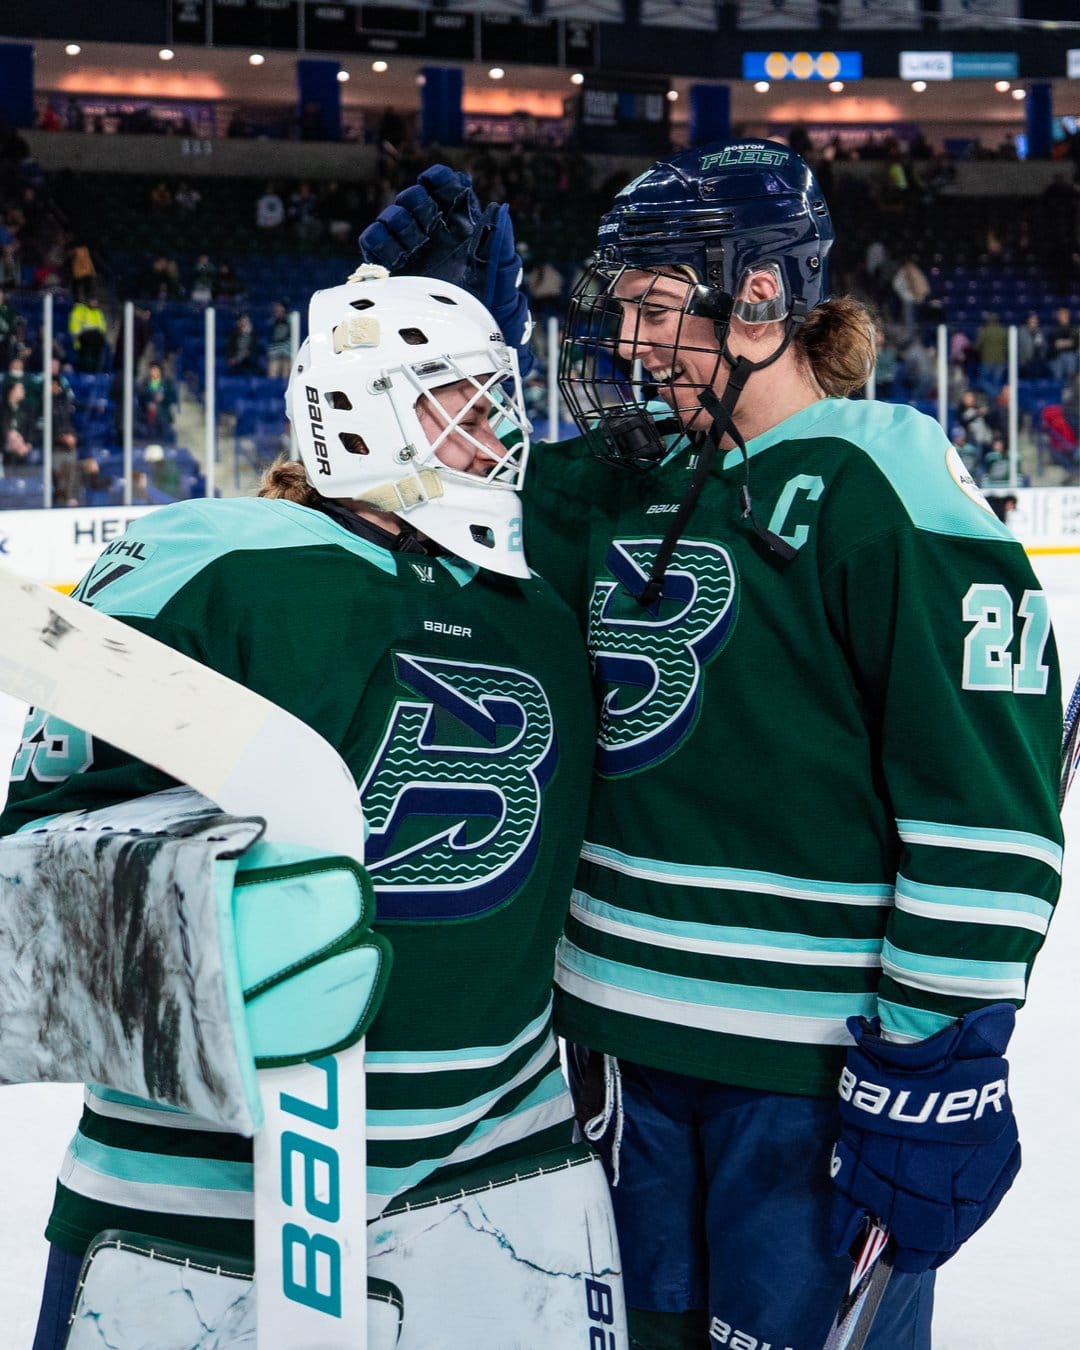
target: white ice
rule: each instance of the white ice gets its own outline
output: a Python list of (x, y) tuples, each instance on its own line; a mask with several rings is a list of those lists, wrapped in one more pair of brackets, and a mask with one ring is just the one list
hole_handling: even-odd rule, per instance
[[(1080, 1343), (1080, 1227), (1072, 1217), (1080, 1212), (1080, 1077), (1076, 1072), (1080, 1026), (1080, 971), (1072, 962), (1080, 947), (1080, 873), (1067, 846), (1062, 898), (1046, 946), (1035, 967), (1029, 1002), (1020, 1015), (1010, 1050), (1012, 1085), (1024, 1149), (1024, 1169), (996, 1215), (939, 1274), (935, 1318), (935, 1350), (1013, 1350), (1019, 1346), (1037, 1346), (1042, 1350), (1074, 1350)], [(65, 1084), (0, 1088), (0, 1305), (4, 1342), (18, 1350), (30, 1348), (46, 1254), (43, 1234), (58, 1165), (78, 1117), (82, 1090)], [(1048, 590), (1067, 692), (1080, 673), (1080, 555), (1037, 558), (1034, 565)], [(8, 764), (22, 713), (0, 695), (0, 763)], [(1080, 785), (1065, 811), (1066, 839), (1080, 840)]]

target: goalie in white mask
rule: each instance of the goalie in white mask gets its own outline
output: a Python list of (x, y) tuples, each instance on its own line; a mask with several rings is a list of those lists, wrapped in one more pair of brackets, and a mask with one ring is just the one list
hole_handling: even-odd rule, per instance
[[(517, 365), (484, 307), (454, 286), (363, 269), (348, 284), (316, 294), (286, 396), (302, 459), (273, 466), (258, 498), (181, 502), (138, 519), (125, 537), (122, 570), (105, 558), (76, 593), (301, 717), (338, 750), (355, 779), (368, 831), (361, 879), (376, 908), (341, 938), (383, 953), (379, 985), (348, 1035), (366, 1035), (368, 1273), (383, 1291), (368, 1313), (368, 1348), (475, 1350), (594, 1343), (625, 1350), (625, 1322), (610, 1200), (598, 1159), (574, 1138), (573, 1111), (551, 1026), (553, 960), (581, 840), (593, 732), (587, 663), (574, 615), (524, 563), (517, 491), (529, 447)], [(202, 1079), (199, 1054), (171, 1054), (163, 1008), (198, 1030), (198, 1009), (182, 987), (166, 990), (144, 963), (171, 934), (169, 889), (135, 883), (130, 867), (100, 894), (79, 877), (102, 872), (100, 849), (133, 827), (159, 838), (209, 812), (209, 835), (221, 836), (211, 803), (176, 805), (164, 774), (69, 726), (63, 763), (52, 753), (48, 711), (36, 710), (17, 757), (0, 850), (17, 850), (21, 876), (36, 870), (26, 851), (47, 847), (64, 903), (46, 882), (0, 897), (0, 950), (25, 952), (25, 979), (12, 979), (6, 997), (46, 998), (62, 982), (64, 1006), (6, 1009), (47, 1032), (33, 1047), (0, 1042), (0, 1079), (87, 1081), (86, 1109), (63, 1168), (46, 1234), (52, 1245), (36, 1347), (61, 1345), (85, 1254), (92, 1254), (68, 1344), (191, 1344), (209, 1330), (159, 1327), (165, 1305), (186, 1316), (195, 1303), (164, 1297), (184, 1261), (242, 1273), (260, 1213), (252, 1192), (250, 1123)], [(303, 893), (275, 897), (218, 949), (192, 924), (196, 968), (225, 964), (274, 911), (299, 944), (316, 932), (322, 869), (307, 858)], [(303, 998), (276, 1024), (319, 1056), (352, 1041), (315, 1030), (329, 995)], [(58, 943), (59, 982), (39, 941), (24, 942), (21, 925), (48, 929), (77, 923)], [(250, 1029), (257, 989), (239, 1013), (258, 1066), (282, 1054)], [(246, 1296), (241, 1276), (220, 1343), (246, 1343), (235, 1320)], [(121, 1018), (95, 970), (111, 970), (126, 1002)], [(296, 1297), (328, 1300), (311, 1262)], [(321, 959), (292, 949), (280, 985)], [(254, 842), (232, 867), (266, 871)], [(137, 964), (127, 967), (131, 914), (138, 914)], [(300, 863), (275, 868), (265, 885), (286, 884)], [(121, 1246), (100, 1239), (103, 1229), (127, 1232)], [(318, 793), (318, 783), (297, 782), (297, 796)]]

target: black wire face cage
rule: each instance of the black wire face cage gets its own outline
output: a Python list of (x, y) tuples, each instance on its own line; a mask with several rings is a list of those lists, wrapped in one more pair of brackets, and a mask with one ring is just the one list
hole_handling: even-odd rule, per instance
[[(709, 429), (710, 420), (700, 403), (700, 394), (712, 387), (723, 362), (722, 352), (732, 305), (731, 297), (674, 273), (593, 259), (572, 293), (559, 364), (559, 387), (579, 429), (595, 455), (618, 466), (645, 472), (673, 457)], [(699, 383), (685, 370), (686, 357), (700, 353), (691, 363)]]

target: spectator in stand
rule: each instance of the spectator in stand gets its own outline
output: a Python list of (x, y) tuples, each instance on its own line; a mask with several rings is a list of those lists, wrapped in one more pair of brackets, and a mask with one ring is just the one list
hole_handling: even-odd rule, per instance
[(69, 316), (68, 328), (75, 354), (75, 368), (82, 373), (98, 373), (104, 370), (107, 347), (107, 318), (96, 295), (91, 292), (85, 299), (76, 301)]
[[(151, 310), (138, 304), (133, 304), (132, 346), (132, 363), (136, 377), (142, 373), (145, 358), (153, 352), (152, 343)], [(124, 358), (126, 307), (122, 310), (113, 348), (113, 368), (116, 373), (117, 386), (112, 396), (118, 405), (118, 411), (123, 414), (119, 404), (123, 397), (122, 387)]]
[(905, 334), (910, 336), (914, 332), (922, 307), (930, 296), (931, 288), (928, 278), (913, 256), (909, 258), (897, 269), (892, 281), (892, 289), (900, 301), (901, 320)]
[(258, 229), (269, 232), (277, 231), (284, 223), (286, 215), (284, 203), (274, 184), (268, 182), (263, 193), (257, 200), (255, 207), (255, 224)]
[(163, 181), (159, 181), (149, 193), (149, 205), (153, 211), (160, 214), (172, 210), (173, 204), (173, 195), (167, 184)]
[(194, 212), (199, 208), (202, 198), (201, 192), (186, 181), (182, 181), (175, 192), (174, 199), (175, 205), (181, 210), (187, 212)]
[(929, 398), (934, 394), (936, 386), (936, 359), (934, 350), (924, 344), (916, 332), (910, 338), (902, 349), (901, 354), (912, 400), (921, 400)]
[(31, 409), (27, 401), (27, 393), (25, 385), (21, 380), (9, 384), (4, 392), (3, 401), (0, 405), (0, 453), (4, 470), (25, 466), (31, 455), (34, 430), (34, 421)]
[(15, 345), (17, 313), (6, 297), (4, 290), (0, 287), (0, 368), (7, 366), (12, 357)]
[(40, 260), (32, 269), (31, 286), (37, 290), (58, 290), (63, 287), (65, 258), (62, 246), (58, 243), (49, 246)]
[(311, 242), (318, 238), (323, 230), (318, 215), (318, 204), (307, 181), (302, 181), (290, 196), (288, 210), (288, 214), (292, 229), (297, 239), (304, 243)]
[(345, 194), (337, 181), (332, 180), (325, 185), (318, 198), (318, 213), (328, 237), (338, 242), (342, 242), (353, 237), (357, 231), (351, 219), (352, 213)]
[(1032, 310), (1027, 316), (1025, 322), (1018, 330), (1017, 345), (1018, 372), (1021, 377), (1031, 379), (1047, 377), (1049, 371), (1049, 343), (1047, 335), (1041, 327), (1038, 314)]
[(982, 473), (980, 486), (1000, 485), (1008, 481), (1010, 465), (1007, 446), (1003, 435), (995, 434), (992, 439), (983, 456)]
[(889, 335), (880, 326), (875, 331), (876, 356), (875, 363), (875, 397), (884, 401), (891, 401), (894, 396), (899, 370), (899, 355), (896, 347)]
[(64, 130), (64, 123), (58, 112), (50, 102), (42, 111), (38, 124), (38, 130), (52, 132)]
[(1004, 381), (1007, 366), (1008, 350), (1008, 333), (996, 312), (986, 312), (982, 324), (977, 331), (974, 344), (979, 363), (979, 382), (988, 393), (999, 389)]
[(139, 284), (141, 294), (156, 301), (167, 301), (180, 298), (184, 292), (180, 281), (178, 264), (175, 260), (164, 255), (159, 255), (153, 262)]
[(75, 300), (85, 299), (94, 289), (96, 282), (96, 268), (89, 247), (81, 240), (72, 243), (68, 258), (72, 295)]
[(209, 304), (214, 297), (214, 290), (218, 272), (216, 265), (212, 261), (208, 253), (203, 252), (198, 255), (192, 271), (192, 281), (190, 289), (190, 299), (197, 304)]
[(244, 286), (241, 280), (234, 272), (230, 264), (223, 261), (218, 268), (216, 278), (213, 285), (213, 299), (228, 303), (238, 300), (244, 293)]
[(291, 327), (284, 302), (276, 301), (272, 307), (272, 314), (267, 336), (267, 373), (270, 377), (287, 379), (291, 370), (292, 358), (292, 338)]
[(972, 442), (964, 426), (958, 423), (953, 425), (950, 432), (950, 441), (963, 463), (967, 471), (976, 479), (981, 470), (981, 451), (979, 446)]
[(1071, 313), (1068, 307), (1062, 306), (1056, 311), (1057, 324), (1049, 333), (1050, 367), (1054, 378), (1065, 382), (1076, 378), (1078, 371), (1078, 351), (1080, 347), (1076, 328), (1072, 321)]
[(229, 374), (250, 376), (259, 375), (259, 357), (257, 340), (251, 318), (247, 313), (241, 313), (238, 317), (228, 340), (226, 354), (226, 361)]
[(962, 394), (957, 413), (958, 422), (966, 432), (968, 442), (979, 449), (980, 455), (990, 445), (994, 434), (993, 417), (989, 401), (983, 390), (969, 389)]
[(8, 363), (7, 367), (3, 374), (2, 390), (0, 388), (0, 399), (6, 396), (7, 388), (14, 383), (26, 384), (25, 366), (24, 359), (20, 356), (13, 356)]
[(145, 435), (163, 439), (171, 435), (177, 401), (177, 394), (173, 382), (165, 375), (160, 361), (151, 361), (146, 378), (136, 385), (136, 402), (139, 414), (140, 428)]

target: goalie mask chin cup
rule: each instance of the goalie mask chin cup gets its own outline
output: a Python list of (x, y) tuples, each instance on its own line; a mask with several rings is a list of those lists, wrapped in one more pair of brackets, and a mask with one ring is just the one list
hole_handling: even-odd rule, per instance
[[(529, 430), (516, 354), (506, 346), (491, 315), (477, 299), (455, 285), (426, 277), (390, 277), (384, 268), (364, 264), (345, 285), (314, 293), (309, 306), (309, 334), (296, 357), (286, 393), (286, 404), (308, 480), (323, 497), (357, 501), (401, 517), (461, 559), (513, 576), (529, 576), (521, 541), (520, 489), (529, 453)], [(439, 454), (460, 456), (470, 448), (486, 470), (480, 475), (452, 467)]]
[[(595, 253), (572, 298), (560, 362), (560, 387), (580, 429), (600, 456), (612, 459), (610, 424), (619, 425), (632, 410), (643, 411), (662, 439), (675, 429), (707, 429), (700, 417), (698, 396), (708, 386), (684, 379), (666, 389), (666, 403), (659, 402), (632, 358), (638, 334), (630, 304), (618, 297), (634, 280), (636, 322), (657, 278), (675, 276), (686, 280), (685, 294), (672, 313), (668, 358), (656, 361), (656, 343), (641, 341), (654, 352), (654, 363), (675, 371), (691, 351), (698, 352), (697, 369), (710, 370), (705, 353), (717, 355), (711, 378), (718, 372), (732, 314), (748, 323), (783, 323), (787, 331), (809, 310), (828, 297), (827, 257), (835, 236), (825, 199), (808, 164), (784, 144), (759, 140), (743, 140), (692, 149), (659, 161), (624, 188), (600, 223)], [(707, 348), (700, 333), (692, 344), (686, 336), (686, 318), (711, 319)], [(747, 279), (762, 274), (770, 277), (770, 298), (749, 299)], [(691, 439), (684, 434), (654, 458), (657, 463), (669, 458)]]

